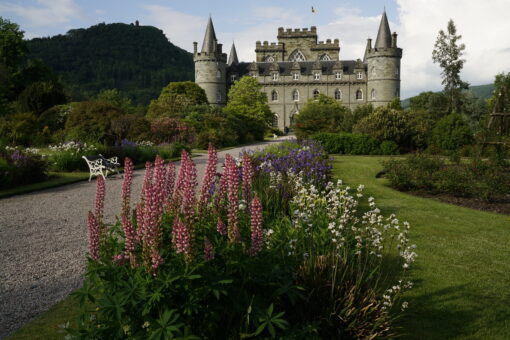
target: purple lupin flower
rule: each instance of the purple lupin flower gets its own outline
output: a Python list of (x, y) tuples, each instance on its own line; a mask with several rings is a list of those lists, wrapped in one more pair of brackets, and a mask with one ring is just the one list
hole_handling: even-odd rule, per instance
[(239, 191), (239, 173), (234, 159), (228, 153), (225, 159), (226, 167), (227, 185), (228, 207), (228, 229), (227, 227), (228, 237), (230, 242), (237, 242), (241, 240), (240, 232), (238, 226), (238, 219), (239, 199), (238, 195)]

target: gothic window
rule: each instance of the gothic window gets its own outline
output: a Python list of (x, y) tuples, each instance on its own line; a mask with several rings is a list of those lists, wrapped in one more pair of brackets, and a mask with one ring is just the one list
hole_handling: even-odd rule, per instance
[(342, 73), (340, 72), (336, 72), (335, 75), (335, 79), (339, 80), (342, 79)]
[(219, 69), (216, 74), (217, 79), (220, 79), (221, 77), (221, 72)]
[(374, 100), (376, 99), (376, 91), (377, 90), (373, 89), (371, 91), (371, 99)]
[(296, 72), (297, 73), (293, 73), (293, 80), (299, 80), (300, 74)]
[(265, 61), (263, 62), (274, 62), (274, 57), (270, 55), (266, 56), (265, 56), (263, 60)]
[(321, 74), (319, 72), (315, 72), (314, 75), (314, 79), (316, 80), (320, 80), (320, 78)]
[(320, 56), (319, 59), (319, 60), (324, 61), (330, 61), (331, 59), (329, 55), (328, 54), (324, 54)]
[(395, 75), (399, 75), (399, 67), (397, 66), (395, 70)]
[(216, 102), (219, 102), (217, 103), (221, 102), (222, 98), (221, 96), (221, 92), (218, 90), (216, 94)]
[(279, 77), (279, 74), (277, 73), (273, 73), (272, 75), (272, 79), (273, 81), (277, 81)]
[(271, 100), (274, 101), (278, 101), (278, 92), (275, 90), (273, 90), (271, 94)]
[(320, 93), (318, 89), (316, 89), (313, 91), (313, 95), (314, 99), (317, 99)]
[(357, 79), (363, 79), (363, 75), (362, 72), (358, 72), (357, 75)]
[(363, 98), (363, 93), (361, 89), (358, 89), (356, 92), (356, 99), (358, 100), (362, 100)]
[(338, 89), (336, 89), (334, 94), (335, 100), (341, 100), (342, 98), (342, 92)]
[(306, 60), (303, 54), (300, 50), (294, 50), (289, 56), (288, 60), (291, 61), (304, 61)]
[(396, 88), (395, 93), (395, 97), (400, 97), (400, 92), (399, 88)]
[(234, 82), (236, 81), (236, 75), (231, 75), (231, 81)]
[(274, 127), (278, 127), (278, 115), (275, 114), (273, 117), (272, 126)]
[(293, 101), (299, 101), (299, 92), (297, 89), (292, 92), (292, 97)]

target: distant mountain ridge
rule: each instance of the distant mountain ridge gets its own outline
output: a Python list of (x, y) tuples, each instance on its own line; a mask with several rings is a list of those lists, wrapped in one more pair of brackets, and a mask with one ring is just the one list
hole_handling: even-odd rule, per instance
[[(493, 83), (491, 84), (472, 86), (469, 87), (468, 91), (472, 92), (474, 95), (483, 100), (487, 100), (488, 99), (492, 96), (494, 89), (494, 85)], [(401, 101), (401, 104), (403, 108), (408, 108), (410, 105), (410, 98), (406, 98)]]
[(170, 43), (162, 31), (156, 27), (117, 23), (109, 24), (102, 23), (85, 29), (72, 29), (67, 34), (44, 38), (37, 38), (26, 41), (31, 57), (39, 58), (59, 75), (73, 100), (81, 100), (94, 96), (102, 90), (116, 88), (129, 96), (136, 104), (146, 104), (152, 99), (157, 97), (164, 86), (173, 81), (193, 80), (194, 66), (192, 54)]

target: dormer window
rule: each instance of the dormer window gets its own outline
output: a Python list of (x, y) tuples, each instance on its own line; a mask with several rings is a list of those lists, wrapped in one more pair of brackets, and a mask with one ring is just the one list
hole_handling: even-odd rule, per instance
[(363, 100), (363, 93), (361, 89), (358, 89), (356, 92), (356, 100)]
[(292, 97), (293, 101), (298, 102), (299, 100), (299, 92), (297, 89), (292, 92)]
[(362, 72), (358, 72), (357, 75), (357, 79), (363, 79), (363, 73)]
[(296, 72), (297, 73), (293, 73), (293, 80), (299, 80), (300, 74)]
[(335, 75), (335, 79), (338, 80), (342, 79), (342, 73), (340, 72), (336, 72)]
[(272, 75), (272, 79), (273, 81), (277, 81), (279, 78), (279, 74), (277, 73), (273, 73)]
[(314, 75), (314, 80), (320, 80), (320, 76), (321, 76), (320, 72), (315, 72)]

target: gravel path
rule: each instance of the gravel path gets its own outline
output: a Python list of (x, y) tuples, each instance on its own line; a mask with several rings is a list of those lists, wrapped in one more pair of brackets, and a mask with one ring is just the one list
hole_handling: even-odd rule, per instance
[[(82, 277), (85, 267), (85, 254), (87, 250), (87, 232), (86, 219), (88, 211), (93, 209), (95, 193), (95, 181), (89, 182), (81, 182), (60, 187), (12, 197), (0, 200), (0, 338), (4, 338), (33, 318), (43, 312), (81, 286)], [(106, 180), (105, 221), (114, 223), (116, 214), (120, 211), (120, 202), (122, 178), (117, 175)], [(219, 164), (223, 163), (224, 156), (228, 153), (237, 157), (242, 150), (261, 148), (269, 144), (281, 141), (285, 137), (277, 140), (219, 152)], [(143, 180), (144, 170), (136, 170), (133, 181), (132, 200), (137, 202)], [(202, 177), (208, 155), (201, 155), (193, 159), (197, 165), (198, 177)]]

